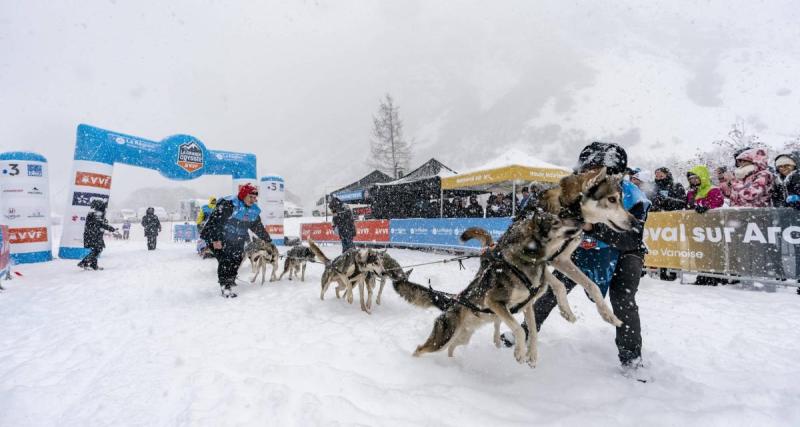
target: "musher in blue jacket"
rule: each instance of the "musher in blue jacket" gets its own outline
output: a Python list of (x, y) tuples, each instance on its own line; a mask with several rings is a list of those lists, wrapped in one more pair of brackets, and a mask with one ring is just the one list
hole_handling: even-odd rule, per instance
[[(571, 258), (580, 269), (599, 286), (604, 296), (608, 291), (614, 314), (624, 323), (616, 331), (616, 343), (619, 359), (624, 368), (637, 368), (641, 366), (641, 350), (642, 344), (640, 319), (635, 298), (642, 272), (644, 255), (648, 252), (643, 242), (644, 223), (651, 203), (640, 189), (629, 181), (622, 181), (623, 207), (642, 222), (640, 226), (625, 232), (615, 232), (603, 224), (584, 224), (584, 241)], [(582, 150), (579, 157), (579, 173), (606, 166), (608, 174), (621, 174), (627, 169), (627, 155), (621, 146), (611, 143), (593, 142)], [(534, 305), (537, 331), (557, 304), (554, 293), (550, 288)], [(576, 284), (557, 270), (554, 274), (564, 283), (569, 292)], [(507, 333), (502, 336), (507, 346), (513, 345), (513, 337)]]
[(260, 209), (257, 205), (258, 189), (249, 183), (241, 187), (237, 197), (229, 196), (219, 200), (216, 206), (201, 233), (201, 237), (205, 240), (211, 242), (213, 251), (219, 263), (218, 268), (218, 277), (223, 297), (237, 297), (231, 288), (236, 286), (235, 281), (239, 267), (243, 260), (245, 243), (249, 241), (249, 232), (251, 231), (258, 237), (270, 243), (271, 239), (260, 219)]

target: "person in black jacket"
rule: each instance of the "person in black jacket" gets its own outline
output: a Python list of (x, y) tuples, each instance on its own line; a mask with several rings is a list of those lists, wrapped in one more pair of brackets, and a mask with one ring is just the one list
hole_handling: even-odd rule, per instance
[[(640, 221), (639, 226), (625, 232), (617, 232), (602, 223), (584, 225), (584, 239), (580, 247), (573, 253), (572, 258), (576, 265), (599, 286), (604, 296), (608, 292), (614, 314), (624, 323), (616, 329), (616, 343), (619, 361), (625, 370), (636, 369), (641, 366), (641, 353), (642, 343), (640, 317), (635, 298), (641, 276), (644, 259), (647, 249), (643, 242), (644, 224), (651, 204), (644, 193), (630, 181), (622, 181), (623, 203), (625, 209)], [(613, 143), (593, 142), (582, 150), (579, 158), (580, 166), (579, 173), (606, 167), (609, 174), (622, 174), (627, 166), (627, 156), (623, 148)], [(539, 330), (550, 313), (558, 303), (551, 287), (534, 303), (535, 327)], [(565, 285), (569, 293), (577, 284), (558, 271), (554, 273)], [(504, 332), (502, 339), (507, 347), (513, 345), (512, 335)]]
[[(655, 187), (654, 196), (652, 202), (651, 212), (684, 210), (686, 203), (686, 192), (682, 184), (674, 182), (673, 176), (670, 170), (664, 166), (655, 170)], [(661, 280), (672, 281), (676, 280), (677, 274), (673, 272), (669, 272), (665, 267), (659, 270), (659, 276)]]
[(258, 237), (267, 242), (271, 242), (271, 238), (267, 232), (260, 218), (260, 209), (257, 204), (258, 191), (256, 187), (246, 184), (240, 188), (237, 197), (229, 196), (219, 200), (208, 221), (201, 231), (201, 238), (211, 243), (212, 250), (219, 263), (217, 272), (221, 291), (223, 297), (230, 298), (238, 296), (230, 289), (236, 286), (235, 280), (240, 266), (244, 257), (244, 247), (249, 238), (249, 232), (253, 232)]
[(483, 208), (478, 202), (476, 196), (469, 196), (469, 202), (468, 206), (464, 209), (464, 213), (466, 217), (473, 218), (480, 218), (484, 217), (484, 213)]
[(329, 203), (329, 207), (333, 213), (332, 222), (334, 230), (339, 236), (342, 246), (342, 252), (346, 251), (354, 246), (353, 240), (356, 234), (356, 230), (354, 216), (351, 210), (342, 202), (334, 196)]
[(686, 202), (686, 192), (682, 184), (674, 182), (673, 176), (670, 170), (664, 166), (655, 170), (655, 195), (652, 201), (652, 206), (651, 211), (655, 212), (660, 211), (669, 211), (684, 210)]
[(84, 233), (84, 247), (90, 249), (90, 253), (83, 258), (77, 265), (85, 269), (102, 270), (98, 265), (98, 258), (105, 246), (103, 235), (103, 229), (114, 233), (117, 229), (109, 225), (105, 217), (106, 203), (100, 200), (93, 200), (90, 205), (91, 209), (86, 218)]
[(159, 219), (154, 213), (154, 208), (148, 207), (146, 211), (146, 215), (142, 218), (141, 224), (144, 229), (144, 233), (147, 239), (147, 246), (148, 250), (156, 250), (157, 236), (161, 230), (161, 225)]

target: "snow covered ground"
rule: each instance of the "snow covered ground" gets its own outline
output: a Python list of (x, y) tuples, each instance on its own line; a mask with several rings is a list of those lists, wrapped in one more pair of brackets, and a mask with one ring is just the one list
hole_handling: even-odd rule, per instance
[[(110, 241), (100, 261), (105, 271), (83, 272), (70, 259), (13, 268), (23, 275), (5, 283), (0, 298), (0, 426), (345, 425), (708, 425), (800, 425), (800, 298), (789, 288), (771, 294), (728, 287), (693, 287), (644, 278), (639, 291), (646, 359), (653, 380), (645, 385), (618, 374), (613, 329), (601, 320), (582, 292), (572, 293), (570, 301), (580, 319), (571, 325), (554, 313), (541, 332), (539, 365), (535, 370), (516, 363), (510, 351), (492, 346), (490, 326), (478, 332), (469, 346), (457, 350), (455, 359), (442, 354), (411, 358), (411, 351), (428, 336), (436, 311), (410, 307), (387, 286), (383, 302), (370, 316), (330, 294), (323, 302), (319, 300), (320, 265), (310, 265), (306, 283), (284, 281), (260, 285), (241, 284), (238, 299), (221, 299), (215, 277), (216, 261), (198, 259), (191, 244), (169, 242), (165, 233), (156, 251), (147, 252), (139, 230), (133, 229), (134, 241)], [(412, 278), (449, 291), (462, 288), (474, 273), (477, 262), (467, 262), (465, 272), (450, 264), (416, 268)], [(392, 249), (403, 265), (440, 259), (443, 255)], [(334, 256), (340, 249), (329, 245), (325, 251)]]

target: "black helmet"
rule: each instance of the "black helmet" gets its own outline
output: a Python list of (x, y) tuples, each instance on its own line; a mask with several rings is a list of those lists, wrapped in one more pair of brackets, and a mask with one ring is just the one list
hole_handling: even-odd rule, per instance
[(97, 199), (90, 201), (90, 208), (97, 211), (105, 211), (106, 207), (106, 203), (104, 201)]
[(624, 172), (627, 168), (627, 155), (624, 149), (616, 143), (608, 143), (595, 141), (583, 148), (579, 156), (579, 170), (583, 170), (595, 167), (599, 167), (606, 166), (608, 174), (619, 174)]
[(146, 213), (149, 214), (154, 214), (154, 209), (153, 207), (149, 207), (146, 209)]

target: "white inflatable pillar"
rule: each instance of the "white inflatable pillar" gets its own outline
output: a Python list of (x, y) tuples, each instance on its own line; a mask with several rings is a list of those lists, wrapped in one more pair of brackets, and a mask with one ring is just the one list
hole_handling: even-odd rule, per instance
[(2, 206), (2, 223), (9, 228), (11, 259), (16, 263), (34, 263), (52, 260), (48, 171), (48, 161), (41, 155), (30, 152), (8, 152), (0, 154), (0, 206)]
[(283, 177), (275, 175), (261, 177), (259, 188), (259, 205), (261, 209), (261, 215), (262, 221), (271, 237), (276, 244), (282, 244), (284, 236), (284, 202), (285, 186)]

